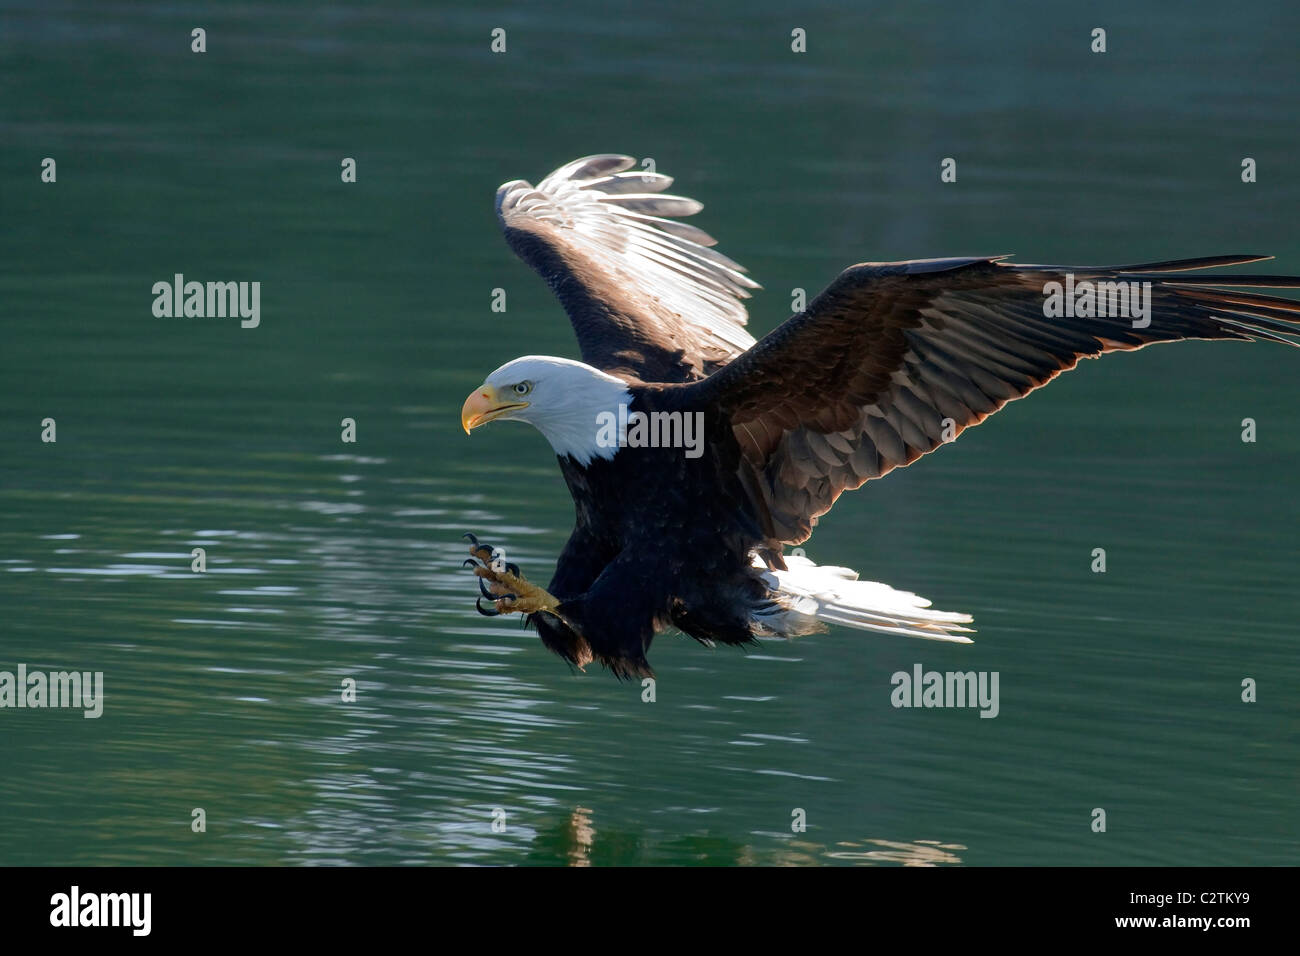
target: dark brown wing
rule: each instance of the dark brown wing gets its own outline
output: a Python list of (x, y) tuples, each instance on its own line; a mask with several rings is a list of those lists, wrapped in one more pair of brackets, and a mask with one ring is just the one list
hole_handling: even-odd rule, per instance
[(546, 280), (572, 320), (584, 361), (600, 369), (649, 382), (684, 382), (703, 378), (755, 342), (744, 329), (748, 317), (741, 300), (758, 287), (738, 264), (710, 248), (716, 241), (702, 230), (669, 217), (691, 216), (703, 207), (694, 200), (661, 193), (673, 180), (656, 172), (628, 171), (636, 161), (625, 155), (597, 155), (576, 160), (552, 172), (535, 187), (521, 180), (506, 183), (497, 190), (496, 209), (510, 247)]
[[(854, 266), (845, 271), (800, 314), (794, 316), (721, 371), (692, 387), (692, 401), (718, 402), (729, 414), (744, 457), (742, 476), (769, 518), (772, 539), (789, 543), (802, 542), (840, 494), (919, 458), (1087, 357), (1183, 339), (1266, 339), (1300, 345), (1286, 336), (1300, 334), (1300, 302), (1216, 287), (1300, 288), (1300, 278), (1275, 276), (1175, 276), (1186, 270), (1259, 261), (1260, 256), (1233, 256), (1106, 268), (1020, 265), (993, 258), (932, 260)], [(1138, 328), (1132, 318), (1047, 317), (1048, 283), (1067, 284), (1067, 272), (1078, 282), (1150, 282), (1149, 326)]]

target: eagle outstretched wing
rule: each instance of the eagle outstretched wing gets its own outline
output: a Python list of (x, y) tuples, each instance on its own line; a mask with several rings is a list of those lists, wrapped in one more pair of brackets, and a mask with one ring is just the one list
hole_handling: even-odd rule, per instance
[[(1300, 345), (1300, 302), (1230, 288), (1300, 288), (1300, 277), (1238, 275), (1218, 277), (1173, 275), (1187, 270), (1255, 262), (1268, 256), (1228, 256), (1102, 268), (1012, 264), (995, 257), (859, 264), (846, 270), (807, 307), (707, 380), (689, 386), (690, 401), (718, 403), (729, 415), (742, 452), (742, 476), (775, 542), (800, 543), (841, 493), (910, 463), (1077, 364), (1081, 358), (1183, 339), (1264, 339)], [(1078, 282), (1149, 282), (1149, 325), (1135, 328), (1132, 318), (1050, 317), (1044, 314), (1048, 282), (1067, 283), (1067, 272)]]
[(634, 158), (604, 153), (575, 160), (549, 174), (535, 187), (521, 180), (504, 183), (496, 194), (496, 211), (510, 247), (546, 280), (572, 320), (585, 362), (605, 371), (648, 382), (686, 382), (703, 378), (752, 345), (755, 341), (744, 329), (748, 317), (742, 301), (756, 285), (738, 264), (714, 250), (715, 240), (700, 229), (676, 220), (703, 208), (695, 200), (663, 193), (673, 179), (658, 173), (632, 170)]

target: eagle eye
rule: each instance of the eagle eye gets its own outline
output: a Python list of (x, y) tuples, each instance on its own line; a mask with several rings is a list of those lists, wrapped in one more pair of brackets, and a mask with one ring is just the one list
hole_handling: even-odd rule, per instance
[(520, 396), (527, 395), (532, 389), (532, 384), (529, 380), (515, 384), (513, 387), (513, 391)]

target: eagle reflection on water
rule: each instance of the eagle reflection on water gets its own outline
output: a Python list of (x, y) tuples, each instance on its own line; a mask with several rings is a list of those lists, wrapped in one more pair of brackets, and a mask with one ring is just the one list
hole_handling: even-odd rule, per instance
[(591, 809), (579, 805), (549, 825), (539, 828), (524, 865), (608, 866), (613, 865), (711, 865), (801, 866), (834, 862), (858, 865), (894, 865), (928, 867), (963, 863), (955, 851), (966, 851), (965, 845), (929, 840), (907, 842), (873, 839), (856, 842), (841, 841), (829, 846), (806, 839), (805, 835), (771, 834), (779, 840), (776, 845), (759, 848), (711, 835), (678, 836), (656, 844), (643, 833), (596, 825)]

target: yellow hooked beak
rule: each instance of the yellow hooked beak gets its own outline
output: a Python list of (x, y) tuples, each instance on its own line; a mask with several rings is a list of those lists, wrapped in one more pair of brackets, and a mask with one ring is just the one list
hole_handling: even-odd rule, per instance
[(508, 412), (529, 406), (528, 402), (502, 400), (493, 386), (484, 384), (469, 395), (462, 408), (461, 424), (468, 435), (473, 428), (499, 417)]

